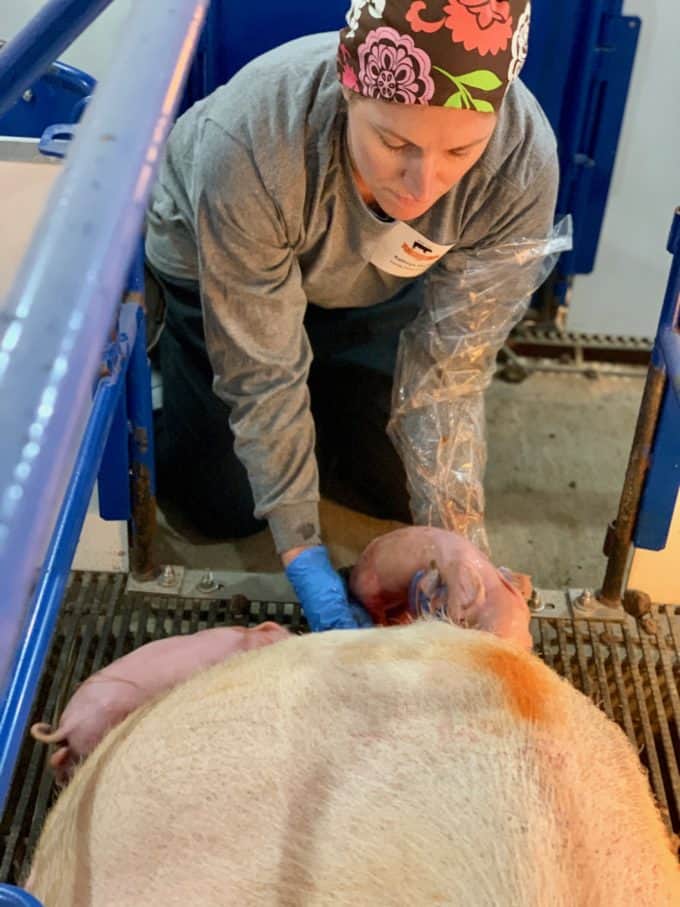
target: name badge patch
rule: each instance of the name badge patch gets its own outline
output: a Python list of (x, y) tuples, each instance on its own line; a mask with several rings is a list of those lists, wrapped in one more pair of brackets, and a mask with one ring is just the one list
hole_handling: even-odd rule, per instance
[(370, 260), (375, 266), (392, 275), (404, 277), (415, 277), (423, 273), (451, 249), (453, 245), (441, 245), (433, 242), (403, 222), (396, 222), (376, 247)]

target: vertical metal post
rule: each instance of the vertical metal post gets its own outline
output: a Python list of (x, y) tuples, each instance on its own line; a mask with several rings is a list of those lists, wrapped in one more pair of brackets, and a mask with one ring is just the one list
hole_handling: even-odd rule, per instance
[(598, 593), (599, 600), (606, 605), (617, 606), (621, 603), (622, 592), (631, 551), (631, 545), (649, 464), (654, 439), (670, 369), (673, 392), (678, 378), (674, 370), (680, 367), (680, 358), (677, 321), (680, 295), (680, 207), (675, 212), (667, 247), (673, 258), (653, 351), (625, 478), (617, 518), (609, 529), (604, 549), (608, 562), (602, 588)]
[(145, 315), (140, 306), (137, 311), (137, 334), (127, 375), (127, 401), (130, 438), (131, 526), (131, 571), (136, 580), (147, 580), (155, 577), (159, 571), (153, 553), (153, 541), (156, 525), (156, 514), (153, 417), (150, 367), (146, 351)]
[(631, 542), (645, 478), (649, 464), (649, 457), (657, 424), (666, 381), (665, 370), (650, 365), (621, 496), (618, 514), (615, 521), (610, 527), (605, 544), (604, 552), (608, 560), (603, 586), (596, 596), (602, 603), (614, 607), (620, 606), (624, 581), (629, 559)]
[[(129, 521), (131, 517), (130, 454), (128, 408), (127, 394), (121, 396), (105, 449), (98, 479), (99, 509), (101, 517), (106, 520)], [(140, 238), (128, 276), (127, 289), (124, 298), (124, 303), (135, 303), (143, 308), (144, 300), (144, 240)], [(113, 345), (114, 349), (117, 341)]]

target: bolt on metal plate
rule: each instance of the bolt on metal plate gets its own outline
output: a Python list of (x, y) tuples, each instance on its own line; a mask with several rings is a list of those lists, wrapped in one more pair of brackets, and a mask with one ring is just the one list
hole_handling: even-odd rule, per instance
[(625, 621), (626, 614), (623, 607), (610, 607), (602, 604), (598, 599), (594, 591), (590, 589), (568, 589), (567, 598), (574, 618), (585, 619), (602, 622), (612, 622), (621, 623)]
[(221, 588), (221, 584), (216, 581), (213, 572), (207, 568), (196, 587), (196, 591), (203, 594), (210, 593), (217, 591)]
[(545, 610), (545, 604), (542, 600), (540, 593), (537, 589), (533, 588), (527, 604), (532, 613), (539, 613)]

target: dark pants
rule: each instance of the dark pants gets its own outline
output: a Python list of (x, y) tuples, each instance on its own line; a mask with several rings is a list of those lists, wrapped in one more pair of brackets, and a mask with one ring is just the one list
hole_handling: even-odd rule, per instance
[[(309, 380), (311, 406), (316, 428), (321, 493), (338, 502), (376, 517), (410, 522), (405, 473), (400, 460), (385, 431), (390, 411), (392, 378), (400, 329), (415, 316), (421, 299), (421, 286), (416, 283), (389, 302), (366, 308), (326, 310), (309, 304), (304, 323), (314, 354)], [(267, 525), (253, 517), (254, 503), (246, 472), (234, 451), (234, 438), (228, 423), (230, 409), (212, 390), (213, 373), (206, 351), (197, 283), (172, 279), (154, 272), (166, 305), (165, 325), (156, 352), (163, 379), (163, 408), (156, 420), (157, 493), (161, 506), (174, 509), (199, 532), (211, 538), (230, 538), (248, 536)]]

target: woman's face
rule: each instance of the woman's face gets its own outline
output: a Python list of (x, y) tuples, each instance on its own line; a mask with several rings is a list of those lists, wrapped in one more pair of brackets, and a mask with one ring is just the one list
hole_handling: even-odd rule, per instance
[(407, 221), (416, 218), (431, 208), (438, 199), (452, 188), (482, 155), (489, 142), (497, 120), (496, 114), (439, 107), (401, 104), (363, 98), (351, 99), (348, 106), (349, 146), (356, 181), (363, 197), (369, 203), (376, 202), (386, 214), (396, 219)]

